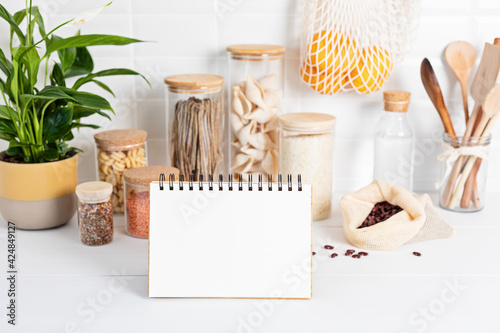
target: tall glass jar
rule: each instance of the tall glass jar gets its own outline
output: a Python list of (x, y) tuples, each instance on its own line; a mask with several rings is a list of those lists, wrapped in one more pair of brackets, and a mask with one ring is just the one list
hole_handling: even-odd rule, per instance
[(167, 86), (166, 98), (167, 116), (167, 148), (168, 164), (176, 168), (186, 177), (192, 174), (197, 181), (202, 174), (207, 180), (209, 174), (225, 173), (224, 162), (224, 125), (223, 88), (224, 78), (218, 75), (204, 74), (187, 74), (170, 76), (164, 79)]
[[(465, 138), (462, 136), (453, 136), (445, 133), (443, 137), (443, 146), (445, 150), (442, 156), (445, 161), (441, 165), (441, 175), (443, 183), (440, 189), (440, 206), (445, 209), (460, 212), (475, 212), (484, 208), (485, 194), (486, 191), (488, 159), (491, 141), (491, 135), (484, 138), (476, 137)], [(457, 160), (453, 162), (452, 156), (454, 156), (453, 150), (457, 151), (460, 155)], [(473, 152), (485, 158), (465, 154)], [(460, 171), (455, 174), (455, 168)]]
[(276, 175), (278, 171), (279, 141), (277, 117), (282, 113), (282, 98), (284, 87), (284, 47), (276, 45), (245, 44), (247, 45), (232, 45), (227, 47), (229, 58), (229, 124), (230, 156), (228, 160), (230, 172), (235, 176), (256, 173), (266, 175)]
[(124, 213), (124, 207), (123, 171), (131, 168), (147, 166), (147, 145), (146, 147), (147, 132), (142, 130), (134, 129), (124, 129), (122, 130), (112, 130), (98, 133), (94, 136), (97, 148), (97, 167), (98, 179), (112, 184), (113, 188), (113, 195), (112, 200), (115, 213)]
[(75, 191), (78, 199), (78, 220), (81, 242), (86, 245), (103, 245), (112, 241), (114, 229), (113, 224), (113, 209), (111, 196), (113, 189), (112, 185), (108, 183), (99, 181), (94, 181), (81, 184), (77, 186)]
[(148, 238), (149, 234), (149, 195), (150, 183), (153, 181), (158, 181), (161, 173), (165, 173), (166, 179), (169, 179), (169, 175), (173, 174), (177, 181), (179, 174), (179, 170), (175, 168), (166, 166), (147, 166), (124, 171), (125, 195), (125, 230), (129, 235), (140, 238)]
[(334, 116), (317, 113), (296, 113), (292, 114), (286, 114), (279, 117), (280, 131), (280, 172), (285, 177), (290, 173), (294, 179), (301, 174), (302, 182), (312, 184), (313, 194), (313, 216), (314, 220), (320, 220), (328, 218), (331, 214), (331, 207), (333, 188), (333, 165), (334, 139), (334, 130), (336, 119)]
[(384, 92), (384, 111), (376, 127), (375, 139), (374, 170), (374, 178), (389, 182), (395, 183), (412, 192), (414, 165), (413, 161), (414, 155), (414, 131), (408, 115), (409, 100), (411, 96), (409, 92), (393, 90)]

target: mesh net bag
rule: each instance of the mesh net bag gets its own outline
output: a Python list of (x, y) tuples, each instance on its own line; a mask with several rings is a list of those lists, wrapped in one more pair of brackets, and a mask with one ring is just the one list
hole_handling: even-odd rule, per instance
[(303, 81), (318, 93), (331, 95), (343, 91), (353, 89), (359, 93), (365, 94), (379, 90), (387, 80), (393, 68), (394, 63), (402, 60), (404, 56), (409, 50), (417, 28), (420, 9), (420, 0), (303, 0), (303, 28), (301, 42), (301, 62), (300, 75)]

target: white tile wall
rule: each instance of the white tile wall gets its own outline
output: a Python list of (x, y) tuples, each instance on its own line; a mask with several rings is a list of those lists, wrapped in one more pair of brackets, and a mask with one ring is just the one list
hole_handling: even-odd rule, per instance
[[(102, 124), (104, 128), (143, 128), (149, 132), (149, 157), (152, 164), (165, 164), (164, 77), (171, 74), (203, 72), (224, 75), (227, 71), (225, 47), (232, 43), (272, 43), (283, 44), (287, 47), (286, 62), (286, 88), (284, 105), (287, 112), (309, 111), (330, 113), (338, 117), (335, 165), (336, 189), (342, 191), (353, 190), (368, 183), (372, 178), (374, 126), (381, 112), (381, 92), (366, 96), (349, 93), (333, 96), (319, 96), (300, 81), (298, 73), (298, 56), (300, 33), (300, 0), (116, 0), (98, 17), (81, 27), (83, 33), (105, 33), (126, 35), (153, 42), (127, 47), (97, 47), (92, 49), (97, 69), (111, 66), (132, 68), (144, 74), (151, 83), (151, 89), (140, 78), (110, 78), (106, 80), (115, 91), (117, 98), (111, 99), (117, 115), (111, 123), (97, 118), (91, 119)], [(423, 0), (421, 23), (412, 51), (404, 61), (396, 65), (385, 89), (401, 89), (411, 91), (413, 95), (410, 111), (415, 127), (421, 153), (415, 173), (415, 189), (431, 191), (439, 176), (439, 165), (435, 158), (441, 147), (431, 140), (442, 131), (438, 116), (427, 97), (420, 80), (419, 69), (422, 58), (428, 56), (434, 67), (458, 129), (463, 121), (459, 86), (450, 70), (443, 62), (443, 49), (452, 40), (467, 40), (475, 45), (479, 55), (485, 41), (491, 42), (495, 36), (500, 36), (500, 5), (498, 0)], [(99, 6), (107, 2), (103, 0), (34, 0), (45, 12), (49, 25), (53, 26), (83, 10)], [(80, 181), (88, 180), (96, 177), (92, 135), (95, 131), (82, 129), (74, 144), (85, 149), (80, 166)], [(500, 190), (500, 125), (496, 128), (489, 170), (489, 190)], [(18, 0), (5, 0), (1, 3), (13, 13), (24, 3)], [(0, 45), (5, 48), (8, 40), (7, 25), (0, 23)], [(60, 33), (67, 36), (74, 33), (74, 29), (66, 29)], [(91, 92), (97, 90), (89, 85)], [(0, 150), (6, 146), (2, 141)]]

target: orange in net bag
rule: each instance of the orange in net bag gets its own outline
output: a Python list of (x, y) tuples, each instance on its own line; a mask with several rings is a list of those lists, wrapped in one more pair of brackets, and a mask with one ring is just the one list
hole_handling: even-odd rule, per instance
[(321, 94), (334, 94), (342, 91), (353, 90), (359, 93), (366, 94), (379, 90), (387, 80), (393, 68), (394, 63), (401, 60), (409, 50), (410, 43), (413, 39), (417, 27), (421, 0), (302, 0), (304, 7), (302, 11), (304, 20), (301, 42), (301, 62), (300, 73), (301, 79), (317, 92)]

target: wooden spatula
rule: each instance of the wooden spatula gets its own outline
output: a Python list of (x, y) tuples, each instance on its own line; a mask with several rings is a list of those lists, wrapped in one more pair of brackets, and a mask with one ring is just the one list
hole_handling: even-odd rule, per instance
[[(468, 121), (463, 139), (464, 143), (467, 143), (467, 140), (472, 134), (479, 111), (483, 102), (487, 95), (496, 83), (497, 76), (500, 70), (500, 46), (486, 43), (480, 63), (471, 85), (471, 95), (475, 103), (473, 111)], [(458, 160), (455, 163), (450, 175), (441, 199), (442, 206), (449, 206), (450, 200), (453, 193), (454, 186), (463, 167), (467, 159), (465, 156), (460, 156)], [(495, 43), (500, 44), (500, 40), (495, 40)]]

